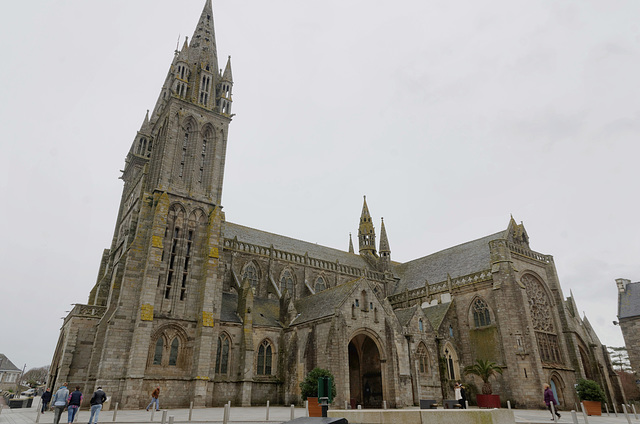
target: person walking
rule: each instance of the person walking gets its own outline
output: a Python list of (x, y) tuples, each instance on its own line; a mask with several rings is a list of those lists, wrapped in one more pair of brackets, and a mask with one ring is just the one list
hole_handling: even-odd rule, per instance
[(466, 409), (466, 402), (467, 400), (466, 395), (466, 391), (463, 385), (461, 384), (459, 384), (460, 390), (460, 396), (459, 403), (462, 409)]
[(107, 399), (106, 395), (101, 386), (99, 386), (93, 395), (90, 401), (91, 409), (90, 418), (88, 424), (97, 424), (99, 412), (101, 411), (103, 404)]
[[(548, 384), (544, 384), (544, 401), (552, 416), (551, 420), (555, 420), (554, 414), (554, 410), (552, 410), (552, 405), (557, 408), (558, 403), (554, 396), (553, 392)], [(560, 419), (561, 415), (557, 410), (555, 407), (555, 414)]]
[(52, 399), (54, 410), (54, 419), (53, 424), (59, 424), (60, 417), (65, 408), (67, 404), (67, 400), (69, 395), (69, 392), (66, 386), (69, 383), (64, 383), (56, 392)]
[(41, 399), (42, 404), (41, 413), (44, 414), (48, 407), (49, 403), (50, 402), (52, 398), (52, 394), (50, 388), (46, 388), (46, 391), (42, 394)]
[(156, 411), (160, 411), (159, 404), (159, 399), (160, 387), (158, 386), (152, 393), (152, 398), (150, 403), (146, 408), (147, 412), (151, 406), (155, 404)]
[(83, 395), (80, 391), (80, 387), (76, 385), (75, 391), (70, 394), (68, 400), (68, 424), (72, 424), (75, 418), (75, 416), (81, 404), (83, 399)]

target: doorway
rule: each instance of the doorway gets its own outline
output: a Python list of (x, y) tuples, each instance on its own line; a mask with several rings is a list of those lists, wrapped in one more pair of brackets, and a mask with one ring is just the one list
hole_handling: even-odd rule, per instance
[(371, 337), (364, 334), (359, 334), (351, 340), (348, 347), (349, 353), (349, 380), (350, 394), (352, 407), (356, 407), (361, 404), (363, 408), (381, 408), (383, 399), (383, 385), (381, 368), (380, 353), (378, 347)]

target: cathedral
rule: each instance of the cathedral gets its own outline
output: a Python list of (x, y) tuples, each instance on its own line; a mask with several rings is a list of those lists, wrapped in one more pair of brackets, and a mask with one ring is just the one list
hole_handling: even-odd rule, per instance
[(552, 256), (532, 251), (525, 226), (512, 218), (493, 234), (403, 263), (394, 260), (383, 220), (377, 228), (364, 198), (356, 240), (345, 251), (266, 232), (227, 220), (221, 204), (227, 142), (232, 118), (233, 79), (230, 59), (219, 69), (211, 0), (207, 0), (192, 37), (175, 53), (153, 112), (147, 114), (126, 156), (121, 199), (111, 245), (102, 255), (96, 280), (85, 304), (75, 306), (65, 318), (51, 364), (48, 385), (54, 387), (65, 381), (89, 394), (99, 385), (123, 408), (144, 408), (153, 389), (160, 386), (164, 408), (220, 406), (230, 400), (232, 405), (301, 404), (300, 383), (315, 366), (329, 370), (335, 378), (336, 396), (332, 407), (406, 407), (418, 405), (420, 399), (451, 400), (455, 381), (467, 383), (473, 399), (483, 382), (462, 372), (479, 358), (496, 362), (504, 372), (491, 382), (502, 403), (535, 408), (541, 405), (543, 383), (550, 383), (562, 407), (571, 408), (577, 400), (574, 385), (580, 377), (596, 380), (606, 391), (609, 403), (622, 401), (620, 385), (606, 352), (585, 316), (580, 318), (573, 296), (564, 296)]

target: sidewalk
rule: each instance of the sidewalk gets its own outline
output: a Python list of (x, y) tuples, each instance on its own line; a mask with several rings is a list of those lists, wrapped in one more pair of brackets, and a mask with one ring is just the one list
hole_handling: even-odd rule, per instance
[[(117, 411), (115, 423), (120, 424), (161, 423), (164, 411), (167, 421), (174, 416), (174, 423), (222, 423), (223, 419), (224, 407), (194, 409), (192, 410), (191, 421), (189, 421), (189, 409), (174, 409), (155, 412), (141, 410), (121, 410)], [(263, 423), (278, 424), (292, 419), (292, 407), (273, 406), (269, 407), (269, 420), (266, 419), (266, 406), (262, 407), (231, 407), (229, 423), (234, 424), (250, 424)], [(54, 413), (49, 411), (44, 414), (37, 413), (40, 398), (35, 398), (31, 408), (10, 409), (5, 406), (0, 413), (0, 424), (52, 424)], [(515, 422), (521, 424), (548, 424), (553, 422), (550, 418), (550, 413), (545, 410), (529, 410), (513, 409)], [(588, 424), (640, 424), (640, 420), (635, 418), (633, 414), (629, 414), (629, 422), (622, 413), (618, 413), (617, 418), (612, 412), (608, 417), (606, 413), (602, 417), (594, 416), (588, 417)], [(100, 424), (108, 424), (113, 422), (114, 410), (100, 412), (99, 419)], [(89, 409), (81, 409), (78, 413), (75, 423), (87, 424), (90, 414)], [(573, 423), (571, 411), (561, 411), (562, 417), (558, 422), (564, 424)], [(302, 407), (295, 407), (293, 411), (293, 418), (306, 417), (306, 410)], [(577, 414), (578, 423), (585, 424), (582, 412)], [(67, 420), (66, 410), (61, 417), (60, 424), (66, 424)]]

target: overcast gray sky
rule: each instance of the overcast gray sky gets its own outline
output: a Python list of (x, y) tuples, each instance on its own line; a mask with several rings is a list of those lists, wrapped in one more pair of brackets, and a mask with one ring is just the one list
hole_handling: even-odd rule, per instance
[[(384, 216), (394, 261), (407, 261), (505, 229), (511, 216), (525, 224), (534, 250), (554, 257), (565, 297), (574, 292), (579, 310), (585, 312), (605, 345), (623, 345), (620, 329), (613, 326), (617, 311), (616, 277), (640, 280), (638, 209), (638, 176), (640, 99), (640, 2), (630, 1), (342, 1), (227, 0), (213, 2), (220, 66), (232, 55), (235, 118), (230, 127), (223, 198), (227, 221), (347, 250), (349, 232), (356, 234), (364, 194), (378, 229)], [(2, 48), (0, 111), (1, 224), (0, 350), (21, 369), (50, 363), (62, 321), (72, 303), (85, 303), (95, 281), (102, 252), (110, 244), (122, 187), (119, 169), (148, 108), (152, 110), (171, 61), (178, 37), (191, 36), (205, 0), (111, 0), (107, 2), (32, 0), (0, 4), (0, 41)]]

